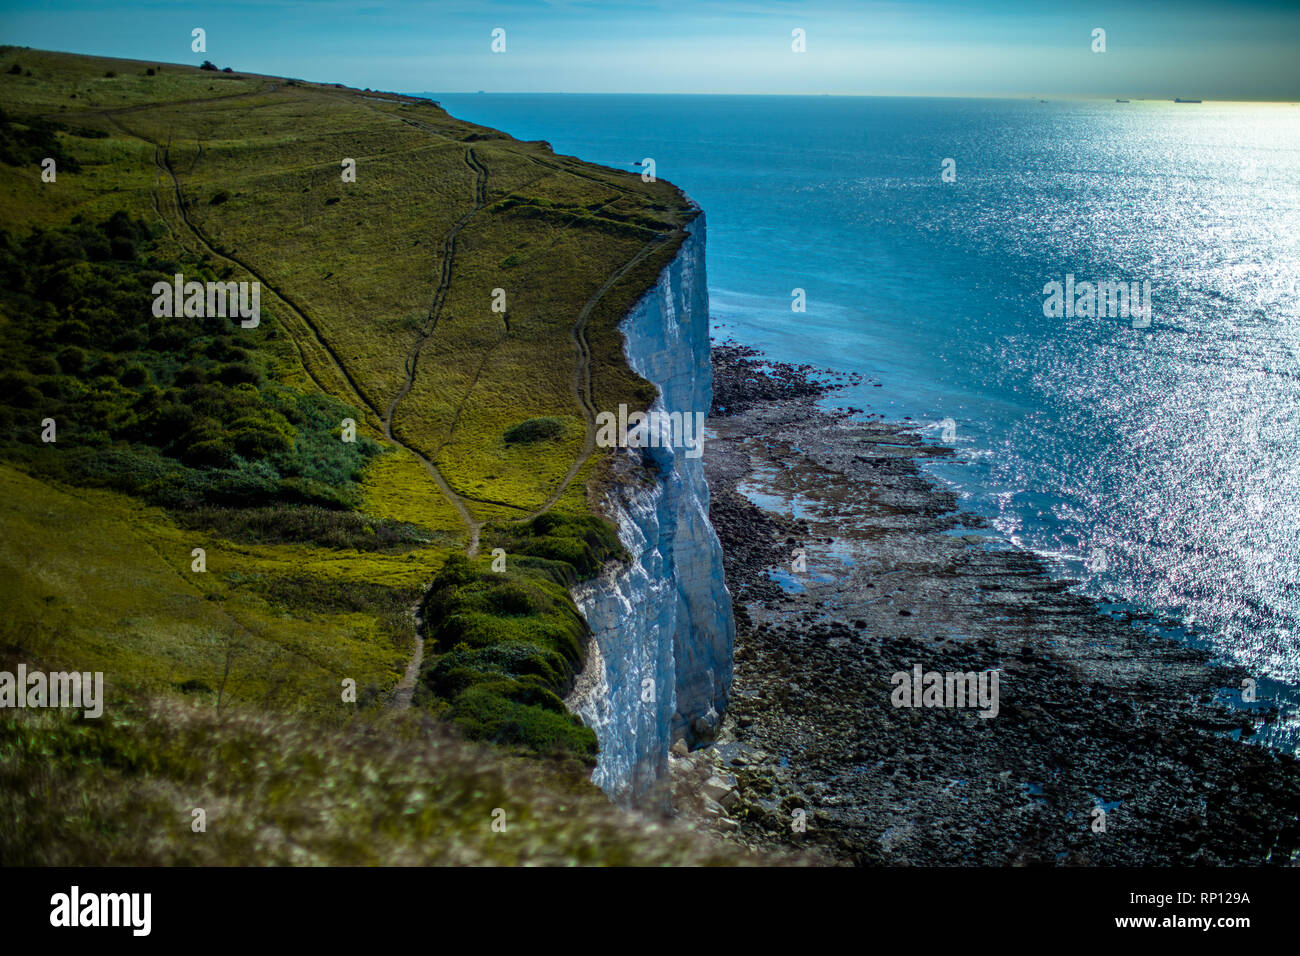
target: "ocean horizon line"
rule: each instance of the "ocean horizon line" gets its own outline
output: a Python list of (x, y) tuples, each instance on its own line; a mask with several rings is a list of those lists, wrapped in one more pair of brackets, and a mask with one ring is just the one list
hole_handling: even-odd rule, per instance
[(1111, 96), (1043, 93), (934, 93), (860, 92), (743, 92), (685, 91), (669, 92), (620, 91), (601, 92), (579, 91), (506, 91), (502, 90), (410, 91), (385, 91), (372, 89), (368, 92), (427, 98), (438, 96), (539, 96), (608, 97), (750, 97), (815, 99), (827, 97), (873, 99), (988, 100), (1005, 101), (1036, 100), (1133, 104), (1140, 103), (1155, 103), (1185, 105), (1219, 104), (1266, 105), (1293, 106), (1300, 105), (1300, 94), (1294, 99), (1245, 99), (1181, 98), (1176, 95), (1162, 96)]

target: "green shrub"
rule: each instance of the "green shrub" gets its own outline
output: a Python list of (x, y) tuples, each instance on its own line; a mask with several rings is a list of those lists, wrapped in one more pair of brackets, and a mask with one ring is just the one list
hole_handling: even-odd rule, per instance
[(86, 352), (82, 349), (74, 346), (70, 346), (58, 352), (57, 361), (60, 371), (69, 375), (75, 375), (85, 367), (87, 359)]
[(231, 426), (230, 437), (238, 454), (248, 459), (267, 458), (291, 449), (293, 444), (292, 436), (268, 424), (242, 419)]
[(428, 687), (439, 696), (452, 698), (465, 687), (491, 679), (493, 675), (503, 675), (518, 679), (528, 678), (539, 682), (543, 687), (563, 687), (568, 678), (569, 662), (557, 651), (518, 641), (505, 640), (478, 649), (462, 645), (443, 655), (430, 671)]
[(581, 755), (594, 756), (597, 750), (597, 742), (593, 731), (582, 725), (577, 717), (536, 706), (517, 702), (495, 691), (489, 686), (474, 686), (460, 694), (445, 716), (467, 739), (486, 741), (502, 745), (523, 747), (537, 752), (570, 751)]
[(136, 388), (148, 382), (150, 378), (148, 370), (142, 365), (138, 363), (133, 363), (124, 370), (121, 377), (121, 383), (129, 388)]
[(235, 449), (231, 442), (221, 436), (206, 437), (188, 444), (183, 459), (187, 464), (203, 467), (222, 468), (232, 463), (235, 453)]
[(528, 444), (560, 437), (564, 432), (564, 423), (555, 417), (541, 417), (529, 419), (512, 426), (505, 431), (503, 436), (506, 444)]
[(490, 529), (493, 539), (510, 554), (528, 555), (570, 565), (581, 579), (598, 573), (605, 563), (611, 560), (626, 560), (626, 555), (613, 526), (605, 519), (595, 516), (572, 516), (551, 511), (538, 516), (525, 524), (496, 525)]

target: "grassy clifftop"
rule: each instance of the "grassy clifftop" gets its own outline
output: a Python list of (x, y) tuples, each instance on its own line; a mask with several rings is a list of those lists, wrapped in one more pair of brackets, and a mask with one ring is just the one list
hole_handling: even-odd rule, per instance
[[(285, 721), (285, 733), (356, 733), (356, 721), (386, 721), (406, 704), (471, 738), (590, 757), (595, 741), (558, 703), (581, 663), (583, 627), (564, 586), (620, 552), (611, 530), (590, 510), (603, 463), (590, 438), (593, 409), (648, 404), (654, 392), (625, 366), (617, 323), (675, 253), (693, 212), (675, 187), (554, 155), (548, 147), (453, 119), (432, 102), (291, 79), (0, 47), (0, 270), (0, 325), (10, 346), (0, 366), (6, 397), (0, 409), (0, 568), (5, 608), (0, 663), (102, 671), (122, 708), (146, 708), (151, 722), (226, 720)], [(9, 713), (0, 758), (11, 810), (33, 820), (32, 834), (59, 829), (56, 805), (37, 799), (51, 774), (78, 774), (89, 752), (121, 792), (100, 810), (119, 814), (150, 774), (125, 725)], [(188, 280), (261, 283), (261, 322), (247, 329), (234, 317), (155, 315), (153, 283), (179, 272)], [(17, 827), (2, 836), (8, 850), (37, 861), (41, 851)], [(179, 786), (202, 767), (163, 762), (154, 770)], [(57, 766), (27, 773), (43, 746)], [(421, 599), (428, 641), (417, 632), (412, 610)], [(490, 549), (506, 550), (506, 570), (490, 568)], [(356, 422), (356, 442), (345, 442), (346, 418)], [(356, 700), (339, 693), (343, 681), (355, 681)], [(141, 821), (101, 821), (128, 830)]]
[[(8, 169), (0, 188), (11, 232), (83, 217), (99, 221), (122, 209), (165, 227), (159, 246), (165, 256), (195, 255), (219, 272), (263, 279), (264, 307), (288, 334), (277, 350), (287, 378), (308, 381), (364, 410), (377, 436), (395, 398), (410, 388), (391, 415), (394, 435), (435, 462), (476, 519), (523, 516), (555, 494), (582, 448), (582, 417), (573, 397), (575, 321), (606, 281), (635, 262), (595, 303), (586, 321), (600, 405), (645, 398), (644, 385), (626, 369), (615, 324), (675, 251), (680, 226), (692, 215), (676, 187), (554, 156), (549, 148), (453, 119), (431, 102), (284, 79), (9, 49), (0, 58), (0, 107), (15, 117), (39, 115), (70, 127), (56, 136), (82, 168), (45, 184), (35, 163)], [(512, 447), (503, 437), (509, 426), (544, 414), (565, 424), (563, 436), (543, 446)], [(565, 488), (558, 500), (572, 510), (586, 509), (581, 483)], [(356, 182), (343, 182), (343, 160), (356, 160)], [(495, 289), (504, 290), (505, 313), (492, 311)]]

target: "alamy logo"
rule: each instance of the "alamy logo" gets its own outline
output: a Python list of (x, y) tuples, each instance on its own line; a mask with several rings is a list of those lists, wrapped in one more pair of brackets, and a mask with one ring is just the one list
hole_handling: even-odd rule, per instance
[(1152, 313), (1150, 280), (1126, 282), (1110, 279), (1097, 282), (1081, 281), (1076, 284), (1074, 274), (1066, 274), (1064, 283), (1052, 279), (1043, 286), (1043, 293), (1046, 297), (1042, 306), (1044, 317), (1084, 317), (1132, 319), (1132, 328), (1147, 328), (1150, 324)]
[(924, 672), (921, 664), (915, 664), (911, 673), (895, 672), (890, 680), (894, 688), (891, 694), (891, 703), (896, 707), (929, 707), (962, 708), (979, 706), (981, 718), (995, 718), (999, 710), (999, 672), (995, 670), (979, 672)]
[(28, 672), (25, 664), (19, 664), (17, 674), (0, 670), (0, 708), (46, 708), (63, 707), (83, 709), (86, 718), (99, 718), (103, 711), (103, 672), (54, 672), (47, 674), (38, 671)]
[(51, 898), (50, 925), (56, 927), (130, 927), (136, 937), (148, 936), (151, 931), (151, 893), (96, 893), (81, 894), (78, 886), (73, 885), (69, 893), (56, 893)]
[(634, 411), (629, 414), (626, 404), (620, 404), (618, 414), (611, 412), (599, 412), (596, 417), (597, 432), (596, 445), (603, 448), (620, 447), (669, 447), (685, 449), (685, 458), (699, 458), (702, 454), (705, 412), (666, 412), (652, 409), (648, 412)]
[(153, 284), (152, 293), (155, 297), (153, 312), (154, 317), (239, 317), (243, 328), (249, 329), (257, 327), (260, 321), (260, 282), (211, 282), (185, 281), (183, 275), (177, 273), (172, 284), (162, 281)]

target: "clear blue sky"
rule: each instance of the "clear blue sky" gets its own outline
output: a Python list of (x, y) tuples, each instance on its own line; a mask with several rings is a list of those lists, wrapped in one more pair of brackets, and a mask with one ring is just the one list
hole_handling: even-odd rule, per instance
[[(395, 91), (835, 93), (1133, 96), (1193, 96), (1229, 99), (1300, 99), (1300, 3), (1075, 2), (1005, 0), (980, 3), (715, 0), (504, 2), (402, 2), (398, 0), (240, 0), (219, 4), (150, 0), (118, 3), (87, 0), (0, 1), (0, 42), (73, 52), (196, 64), (207, 57), (220, 66)], [(207, 30), (207, 54), (191, 53), (191, 28)], [(492, 29), (506, 30), (506, 52), (491, 53)], [(1091, 52), (1093, 28), (1106, 30), (1106, 53)], [(806, 53), (790, 50), (795, 27), (806, 31)]]

